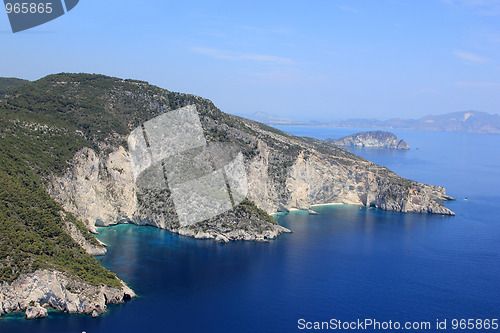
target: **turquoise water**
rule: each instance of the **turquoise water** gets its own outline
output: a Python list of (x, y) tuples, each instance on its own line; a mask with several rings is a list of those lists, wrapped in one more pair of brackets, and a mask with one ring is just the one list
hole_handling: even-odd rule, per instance
[[(500, 178), (499, 136), (407, 131), (393, 131), (408, 142), (413, 149), (406, 152), (379, 150), (359, 150), (355, 152), (402, 175), (423, 182), (442, 185), (458, 200), (445, 205), (457, 213), (456, 217), (422, 214), (403, 214), (353, 206), (317, 206), (318, 216), (311, 216), (302, 211), (276, 217), (278, 222), (294, 231), (268, 243), (238, 242), (227, 244), (218, 244), (210, 240), (196, 240), (153, 228), (124, 225), (101, 229), (99, 238), (109, 245), (108, 254), (99, 258), (104, 265), (114, 271), (134, 289), (141, 297), (121, 305), (110, 306), (110, 312), (99, 318), (51, 313), (50, 318), (29, 322), (10, 318), (0, 321), (0, 332), (133, 332), (137, 331), (206, 332), (298, 332), (298, 320), (302, 318), (308, 321), (328, 321), (333, 318), (345, 321), (368, 318), (384, 321), (428, 321), (434, 324), (437, 319), (448, 319), (448, 331), (453, 333), (450, 320), (466, 318), (500, 318), (500, 222), (498, 218)], [(289, 133), (324, 138), (352, 134), (353, 130), (324, 128), (284, 127)]]

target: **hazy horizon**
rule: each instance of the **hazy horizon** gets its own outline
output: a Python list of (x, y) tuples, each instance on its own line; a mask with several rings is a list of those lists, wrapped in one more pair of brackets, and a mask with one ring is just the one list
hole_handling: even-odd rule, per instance
[[(243, 117), (249, 117), (254, 116), (259, 113), (267, 116), (291, 120), (296, 121), (328, 121), (353, 120), (359, 119), (361, 120), (374, 119), (378, 120), (383, 121), (394, 119), (417, 119), (428, 116), (440, 116), (448, 114), (457, 113), (470, 112), (481, 113), (484, 111), (476, 110), (461, 110), (459, 111), (449, 112), (445, 113), (433, 114), (426, 114), (422, 116), (414, 117), (388, 117), (384, 118), (380, 117), (369, 117), (343, 118), (325, 120), (323, 119), (313, 119), (293, 117), (279, 116), (258, 111), (251, 114), (243, 114), (237, 115)], [(500, 115), (499, 113), (493, 113), (485, 112), (491, 115)]]
[(500, 0), (440, 0), (416, 2), (408, 1), (315, 1), (306, 5), (297, 1), (258, 2), (198, 1), (181, 2), (153, 1), (138, 4), (113, 0), (103, 3), (95, 1), (82, 1), (69, 13), (44, 25), (12, 35), (5, 10), (0, 12), (0, 37), (3, 43), (2, 58), (4, 64), (0, 76), (35, 80), (49, 74), (64, 72), (85, 72), (143, 80), (169, 90), (195, 94), (211, 100), (224, 112), (240, 115), (248, 115), (257, 112), (294, 119), (323, 120), (362, 118), (413, 118), (469, 110), (498, 114), (500, 107), (500, 62)]

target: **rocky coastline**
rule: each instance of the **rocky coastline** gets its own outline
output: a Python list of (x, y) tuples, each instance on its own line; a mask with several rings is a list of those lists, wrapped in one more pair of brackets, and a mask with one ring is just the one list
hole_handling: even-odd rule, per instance
[[(455, 215), (441, 203), (453, 199), (447, 196), (443, 187), (423, 184), (402, 178), (386, 168), (363, 159), (333, 144), (313, 139), (304, 142), (299, 138), (277, 134), (246, 119), (245, 125), (256, 132), (256, 139), (248, 136), (247, 140), (256, 140), (254, 156), (244, 160), (248, 181), (248, 199), (268, 214), (295, 210), (310, 210), (314, 205), (328, 203), (361, 205), (396, 211)], [(143, 192), (134, 184), (129, 153), (124, 147), (108, 147), (99, 153), (89, 148), (84, 148), (75, 155), (67, 172), (60, 176), (51, 176), (48, 187), (48, 193), (68, 211), (84, 222), (91, 231), (96, 231), (96, 227), (109, 226), (122, 223), (153, 226), (195, 238), (214, 239), (220, 242), (235, 240), (268, 241), (289, 230), (249, 213), (240, 214), (233, 212), (224, 213), (214, 219), (186, 227), (174, 223), (173, 212), (166, 203), (157, 201), (158, 192)], [(273, 145), (297, 145), (300, 149), (287, 164), (280, 152), (270, 145), (270, 140), (279, 141)], [(271, 168), (276, 168), (276, 160), (280, 161), (280, 177), (271, 174)], [(245, 137), (244, 131), (235, 131), (234, 136)], [(225, 127), (228, 133), (233, 129)]]
[(44, 269), (30, 274), (23, 274), (11, 283), (4, 282), (0, 283), (0, 316), (16, 312), (25, 312), (25, 319), (35, 319), (49, 316), (47, 310), (51, 309), (72, 314), (84, 314), (96, 317), (107, 311), (107, 305), (121, 303), (138, 296), (121, 280), (122, 289), (110, 287), (105, 285), (95, 286), (75, 280), (60, 272), (54, 270)]

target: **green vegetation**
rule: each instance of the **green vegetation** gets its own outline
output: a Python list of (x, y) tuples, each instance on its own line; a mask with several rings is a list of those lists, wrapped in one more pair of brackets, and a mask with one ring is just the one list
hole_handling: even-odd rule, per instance
[(25, 121), (45, 124), (65, 129), (69, 133), (78, 134), (84, 139), (94, 143), (103, 142), (126, 145), (125, 137), (130, 131), (144, 122), (161, 113), (190, 104), (194, 104), (198, 100), (193, 96), (169, 92), (141, 81), (131, 80), (125, 80), (99, 75), (62, 73), (49, 76), (18, 88), (12, 96), (3, 99), (3, 103), (9, 108), (9, 112), (21, 121)]
[(277, 224), (277, 222), (268, 214), (263, 210), (257, 207), (254, 202), (251, 201), (246, 198), (243, 201), (238, 204), (235, 208), (235, 215), (238, 217), (243, 217), (247, 215), (255, 215), (261, 220), (266, 221), (272, 224)]
[(367, 160), (351, 152), (346, 149), (329, 142), (307, 137), (300, 138), (306, 143), (310, 144), (317, 151), (326, 155), (333, 155), (340, 158), (336, 159), (338, 163), (343, 165), (350, 166), (359, 161), (368, 162)]
[[(35, 173), (27, 168), (23, 161), (12, 155), (11, 146), (6, 146), (3, 141), (0, 147), (0, 281), (12, 281), (22, 273), (31, 272), (39, 268), (54, 268), (80, 278), (85, 281), (95, 285), (103, 283), (113, 286), (121, 285), (114, 274), (103, 268), (95, 258), (85, 252), (63, 229), (62, 207), (53, 200), (46, 192), (39, 179)], [(92, 237), (86, 229), (78, 228), (88, 237)], [(74, 222), (74, 217), (68, 217)]]
[(82, 221), (79, 220), (74, 217), (71, 213), (65, 212), (65, 219), (74, 225), (75, 225), (78, 230), (85, 239), (89, 244), (97, 246), (101, 246), (101, 244), (89, 231), (85, 226)]
[(30, 82), (31, 81), (15, 78), (6, 78), (0, 77), (0, 96), (4, 95), (8, 93), (18, 87)]
[(68, 168), (68, 161), (73, 157), (74, 153), (83, 147), (92, 145), (79, 135), (70, 132), (64, 128), (57, 127), (31, 121), (20, 121), (12, 115), (12, 109), (0, 103), (0, 137), (4, 151), (11, 158), (21, 159), (25, 165), (38, 174), (45, 177), (51, 171), (59, 174)]
[[(50, 173), (60, 174), (67, 169), (69, 161), (80, 148), (85, 147), (96, 148), (96, 141), (86, 137), (78, 127), (84, 117), (61, 116), (58, 112), (62, 112), (68, 106), (63, 98), (57, 97), (57, 92), (44, 91), (51, 80), (43, 80), (20, 86), (9, 95), (0, 100), (0, 281), (12, 281), (22, 273), (28, 273), (40, 268), (53, 268), (67, 273), (89, 283), (96, 285), (102, 283), (117, 287), (122, 286), (113, 273), (103, 268), (95, 258), (84, 251), (64, 230), (65, 221), (74, 224), (86, 240), (91, 244), (98, 245), (98, 242), (82, 223), (69, 213), (64, 213), (62, 208), (46, 193), (44, 183)], [(92, 109), (94, 106), (85, 105)]]

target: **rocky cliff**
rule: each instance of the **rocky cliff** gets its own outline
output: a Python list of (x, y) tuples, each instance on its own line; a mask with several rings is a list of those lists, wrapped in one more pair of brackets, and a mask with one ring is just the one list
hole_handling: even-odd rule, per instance
[[(404, 212), (454, 214), (440, 203), (450, 199), (442, 187), (423, 184), (402, 178), (384, 167), (376, 165), (334, 144), (309, 138), (296, 137), (259, 123), (223, 113), (208, 100), (196, 96), (171, 92), (139, 81), (84, 74), (58, 74), (22, 85), (0, 99), (0, 206), (0, 272), (3, 282), (0, 291), (0, 314), (23, 310), (29, 318), (45, 316), (47, 307), (74, 313), (101, 314), (109, 303), (118, 302), (134, 296), (133, 292), (102, 267), (89, 254), (105, 254), (105, 249), (87, 231), (96, 231), (96, 226), (107, 226), (123, 222), (154, 226), (197, 238), (211, 238), (221, 242), (236, 240), (267, 241), (288, 230), (279, 225), (267, 214), (294, 209), (309, 209), (313, 204), (339, 203), (363, 205)], [(207, 144), (228, 143), (242, 154), (248, 186), (246, 198), (224, 213), (192, 225), (181, 225), (176, 215), (172, 196), (168, 188), (151, 188), (137, 186), (132, 168), (132, 158), (127, 139), (130, 133), (151, 119), (186, 106), (195, 106)], [(214, 150), (213, 161), (222, 159)], [(163, 163), (163, 173), (169, 172)], [(39, 267), (54, 267), (50, 271)]]
[(11, 283), (4, 282), (0, 284), (0, 315), (16, 312), (25, 312), (26, 319), (35, 319), (47, 316), (47, 309), (53, 309), (69, 313), (88, 314), (94, 317), (98, 316), (106, 311), (108, 304), (115, 304), (137, 296), (132, 290), (122, 283), (122, 289), (114, 288), (104, 285), (94, 286), (81, 282), (79, 282), (57, 271), (49, 270), (39, 270), (33, 273), (21, 275), (18, 279)]
[(333, 143), (341, 146), (372, 147), (377, 148), (400, 149), (406, 150), (410, 148), (405, 140), (399, 140), (396, 135), (392, 133), (383, 131), (369, 131), (365, 132), (362, 132), (344, 137), (339, 139), (326, 139), (327, 142)]
[[(203, 104), (198, 104), (202, 123), (208, 133), (224, 133), (225, 138), (234, 140), (246, 154), (245, 167), (248, 179), (248, 200), (267, 213), (297, 209), (310, 209), (314, 204), (337, 203), (364, 205), (394, 211), (446, 214), (453, 215), (451, 211), (439, 202), (450, 200), (443, 187), (426, 185), (399, 177), (384, 167), (376, 165), (335, 145), (312, 139), (298, 138), (252, 121), (224, 114), (214, 114), (217, 110), (204, 110)], [(60, 176), (52, 176), (48, 192), (68, 210), (84, 221), (92, 230), (96, 226), (107, 226), (122, 222), (127, 222), (142, 225), (151, 225), (198, 238), (213, 238), (219, 241), (238, 240), (266, 240), (274, 238), (287, 230), (276, 224), (239, 209), (225, 213), (216, 218), (187, 227), (181, 227), (172, 217), (172, 203), (167, 200), (158, 202), (159, 192), (141, 189), (134, 185), (130, 153), (122, 146), (110, 146), (98, 153), (89, 148), (84, 148), (75, 155), (67, 172)]]

